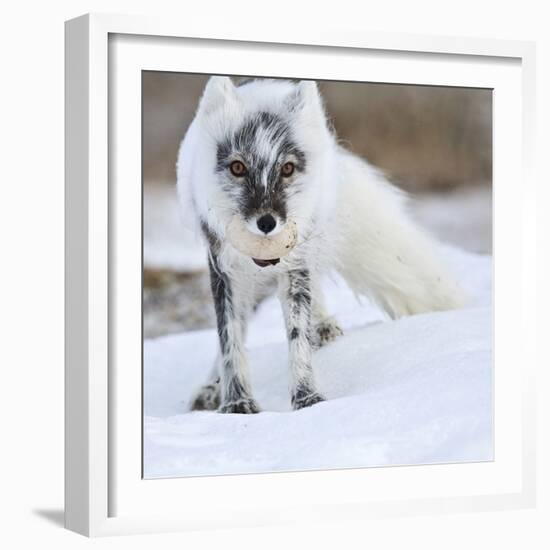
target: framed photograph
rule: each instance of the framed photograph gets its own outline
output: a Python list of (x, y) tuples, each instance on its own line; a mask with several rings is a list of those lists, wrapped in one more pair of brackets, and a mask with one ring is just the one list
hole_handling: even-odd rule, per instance
[(529, 274), (534, 268), (534, 188), (530, 177), (534, 111), (534, 45), (526, 42), (322, 31), (266, 36), (253, 32), (193, 28), (165, 19), (88, 14), (66, 23), (66, 528), (90, 536), (444, 512), (494, 510), (533, 506), (535, 493), (534, 362), (529, 319), (534, 319), (535, 296), (529, 286)]

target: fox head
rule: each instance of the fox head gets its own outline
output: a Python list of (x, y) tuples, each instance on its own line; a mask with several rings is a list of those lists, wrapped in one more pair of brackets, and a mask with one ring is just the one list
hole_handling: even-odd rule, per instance
[(289, 221), (297, 226), (299, 237), (307, 232), (318, 207), (325, 164), (328, 160), (334, 140), (328, 126), (321, 99), (315, 81), (294, 82), (268, 79), (251, 80), (237, 86), (227, 77), (211, 77), (206, 86), (195, 117), (181, 146), (178, 164), (178, 180), (186, 181), (192, 196), (193, 206), (200, 218), (222, 238), (229, 223), (237, 216), (251, 233), (262, 236), (275, 236)]

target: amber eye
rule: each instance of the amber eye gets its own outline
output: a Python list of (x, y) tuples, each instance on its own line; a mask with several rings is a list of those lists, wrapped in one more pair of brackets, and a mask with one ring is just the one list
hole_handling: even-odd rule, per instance
[(233, 161), (230, 165), (230, 170), (233, 175), (237, 177), (243, 177), (246, 173), (246, 168), (244, 164), (240, 161)]
[(289, 177), (293, 174), (295, 169), (295, 165), (291, 162), (286, 162), (282, 167), (281, 171), (283, 176), (285, 177)]

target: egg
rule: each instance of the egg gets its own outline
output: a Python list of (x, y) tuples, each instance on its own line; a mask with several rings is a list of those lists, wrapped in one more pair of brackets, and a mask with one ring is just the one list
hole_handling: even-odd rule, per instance
[(288, 220), (277, 234), (273, 235), (259, 235), (251, 232), (244, 221), (240, 216), (234, 216), (227, 227), (226, 236), (231, 245), (241, 253), (254, 259), (263, 260), (270, 260), (280, 258), (290, 253), (295, 246), (297, 241), (297, 226), (295, 222)]

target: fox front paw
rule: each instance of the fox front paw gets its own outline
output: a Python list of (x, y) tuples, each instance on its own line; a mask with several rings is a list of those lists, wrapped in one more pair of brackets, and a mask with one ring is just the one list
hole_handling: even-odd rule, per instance
[(325, 399), (322, 395), (317, 392), (313, 391), (314, 392), (306, 393), (298, 392), (292, 399), (292, 405), (294, 410), (297, 410), (317, 404), (317, 403), (325, 401)]
[(248, 397), (224, 403), (218, 408), (218, 412), (225, 414), (231, 413), (242, 414), (254, 414), (260, 412), (260, 408), (256, 402), (251, 398)]

